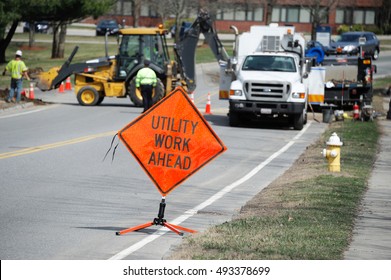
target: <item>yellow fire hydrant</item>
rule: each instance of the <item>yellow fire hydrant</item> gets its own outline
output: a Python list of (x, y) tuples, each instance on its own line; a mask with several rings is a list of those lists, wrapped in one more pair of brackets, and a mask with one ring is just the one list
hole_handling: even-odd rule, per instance
[(323, 149), (322, 155), (328, 159), (329, 166), (328, 167), (329, 171), (334, 172), (340, 172), (340, 151), (341, 147), (343, 144), (337, 134), (334, 132), (326, 143), (327, 146), (326, 149)]

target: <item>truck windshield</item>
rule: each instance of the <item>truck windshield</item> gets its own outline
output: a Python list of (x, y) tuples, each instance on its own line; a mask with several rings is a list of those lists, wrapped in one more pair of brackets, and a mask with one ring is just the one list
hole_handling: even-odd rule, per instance
[(248, 56), (242, 66), (242, 70), (247, 71), (268, 71), (289, 72), (296, 72), (296, 68), (293, 57), (279, 56), (269, 56), (255, 55), (253, 56)]

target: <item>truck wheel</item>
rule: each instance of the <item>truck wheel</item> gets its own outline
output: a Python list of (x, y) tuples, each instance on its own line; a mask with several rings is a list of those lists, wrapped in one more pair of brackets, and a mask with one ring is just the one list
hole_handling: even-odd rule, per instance
[(229, 112), (229, 124), (231, 127), (235, 127), (239, 126), (240, 122), (240, 119), (238, 114), (237, 113)]
[[(135, 83), (136, 78), (134, 77), (131, 81), (128, 86), (128, 92), (130, 99), (136, 107), (143, 107), (143, 99), (141, 93), (136, 87), (136, 81)], [(164, 86), (161, 80), (157, 78), (157, 84), (155, 88), (152, 96), (153, 104), (154, 104), (164, 97), (165, 89), (164, 91)]]
[(98, 92), (95, 88), (90, 86), (86, 86), (79, 90), (79, 91), (77, 95), (77, 99), (80, 105), (87, 106), (94, 106), (98, 104), (99, 100), (100, 97)]
[(299, 114), (295, 115), (293, 117), (293, 126), (295, 130), (302, 130), (304, 125), (304, 113)]

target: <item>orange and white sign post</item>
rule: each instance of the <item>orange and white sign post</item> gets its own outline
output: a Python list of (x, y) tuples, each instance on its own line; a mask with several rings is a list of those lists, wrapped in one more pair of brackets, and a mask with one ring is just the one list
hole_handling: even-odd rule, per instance
[(165, 196), (208, 163), (226, 150), (224, 143), (218, 137), (188, 96), (181, 86), (176, 89), (154, 106), (117, 133), (120, 139), (148, 175), (163, 197), (160, 205), (158, 217), (151, 222), (115, 233), (119, 235), (145, 228), (154, 225), (163, 225), (179, 235), (184, 234), (180, 230), (193, 233), (193, 230), (168, 223), (164, 218), (165, 202)]

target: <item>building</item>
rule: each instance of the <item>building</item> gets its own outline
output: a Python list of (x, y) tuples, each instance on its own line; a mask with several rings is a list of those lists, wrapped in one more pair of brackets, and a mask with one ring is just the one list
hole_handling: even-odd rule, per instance
[(297, 31), (310, 33), (312, 28), (312, 24), (316, 22), (317, 16), (319, 24), (331, 26), (333, 34), (337, 32), (337, 28), (341, 25), (364, 25), (368, 28), (376, 28), (378, 17), (382, 4), (382, 0), (266, 0), (260, 1), (237, 1), (243, 3), (227, 4), (229, 6), (218, 10), (216, 26), (218, 30), (228, 30), (230, 25), (235, 25), (241, 30), (246, 30), (252, 25), (259, 24), (264, 25), (273, 22), (283, 25), (294, 25)]
[[(194, 5), (187, 10), (186, 18), (194, 18), (199, 7), (205, 8), (215, 17), (216, 29), (220, 32), (230, 32), (230, 26), (234, 25), (241, 31), (248, 31), (251, 25), (263, 25), (273, 22), (279, 23), (281, 25), (294, 25), (297, 31), (310, 33), (313, 27), (317, 25), (327, 25), (331, 27), (333, 33), (336, 33), (339, 26), (344, 25), (350, 26), (357, 25), (361, 25), (372, 30), (376, 30), (376, 26), (380, 26), (380, 12), (382, 8), (384, 0), (231, 0), (209, 1), (204, 0), (194, 1), (188, 2)], [(162, 18), (157, 11), (161, 11), (162, 7), (154, 9), (153, 1), (119, 0), (111, 13), (105, 17), (112, 17), (116, 18), (118, 22), (130, 26), (136, 26), (135, 21), (137, 17), (138, 26), (155, 26), (162, 22)], [(140, 8), (135, 8), (136, 2), (140, 3)], [(136, 9), (140, 12), (135, 13)]]

